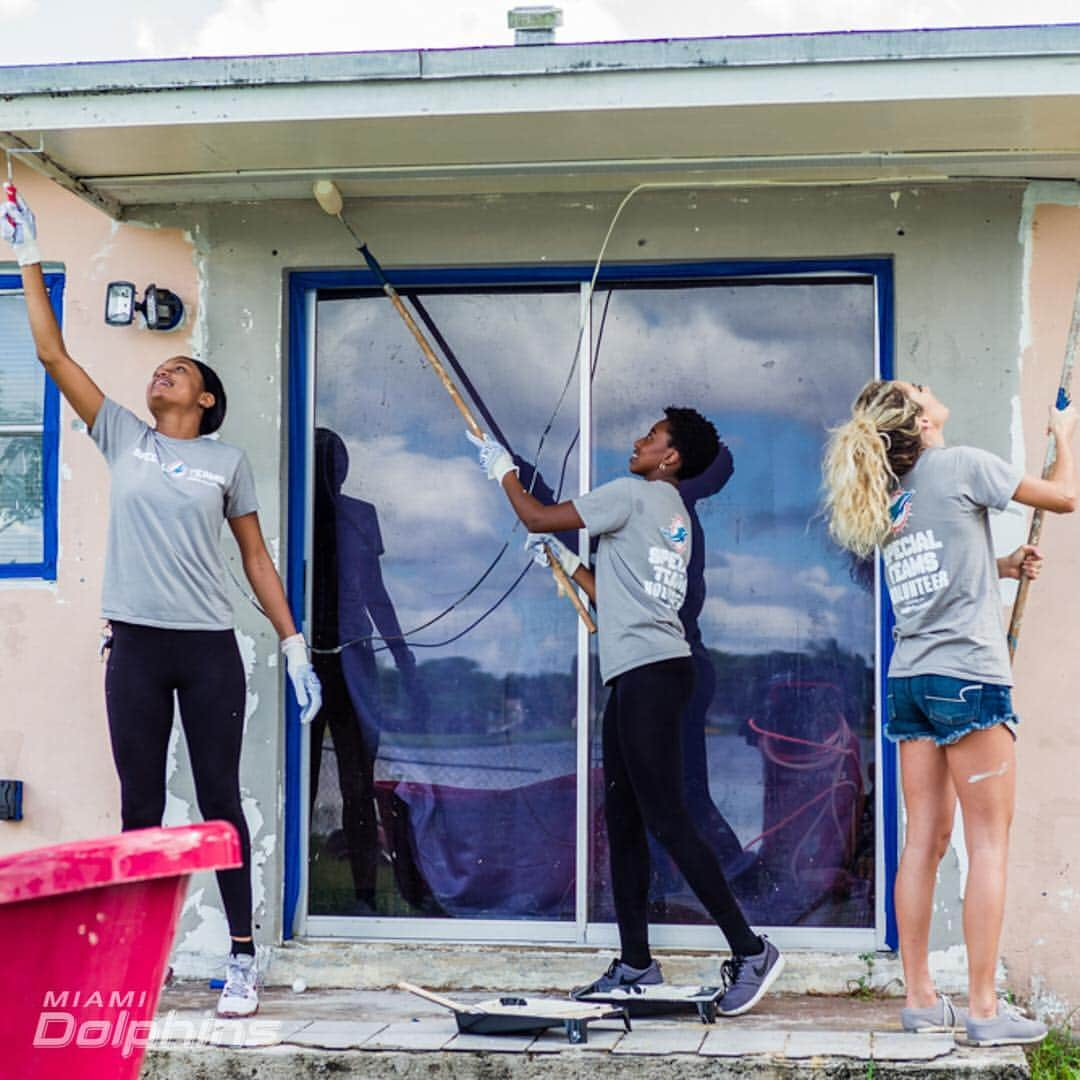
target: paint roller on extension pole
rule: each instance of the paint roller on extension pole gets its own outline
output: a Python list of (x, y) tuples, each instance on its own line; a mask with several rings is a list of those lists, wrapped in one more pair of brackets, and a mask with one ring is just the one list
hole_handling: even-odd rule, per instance
[[(1078, 346), (1080, 342), (1080, 281), (1077, 286), (1063, 365), (1054, 407), (1061, 409), (1068, 407), (1071, 399), (1071, 382)], [(1031, 580), (1023, 576), (1020, 581), (1012, 611), (1007, 637), (1010, 659), (1015, 657)], [(1032, 517), (1027, 544), (1036, 546), (1040, 543), (1044, 512), (1041, 508), (1036, 508)], [(1043, 479), (1048, 479), (1056, 459), (1057, 453), (1056, 438), (1052, 433), (1049, 438), (1041, 475)]]
[[(330, 180), (318, 180), (313, 186), (313, 196), (323, 211), (335, 218), (346, 228), (370, 270), (413, 336), (425, 357), (465, 421), (470, 432), (477, 438), (483, 438), (485, 434), (422, 331), (385, 275), (377, 259), (371, 254), (365, 241), (360, 238), (343, 215), (343, 199), (336, 185)], [(545, 545), (549, 565), (561, 591), (567, 595), (590, 634), (596, 631), (596, 626), (577, 591), (549, 546)]]

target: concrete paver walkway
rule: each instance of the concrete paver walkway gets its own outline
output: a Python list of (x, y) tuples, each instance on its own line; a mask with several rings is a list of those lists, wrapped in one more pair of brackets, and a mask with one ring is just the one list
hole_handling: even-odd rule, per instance
[[(705, 1026), (693, 1012), (665, 1018), (635, 1019), (630, 1034), (616, 1021), (590, 1023), (586, 1045), (571, 1046), (560, 1028), (535, 1036), (490, 1037), (459, 1034), (453, 1017), (440, 1007), (403, 992), (323, 990), (297, 994), (285, 989), (264, 989), (260, 1013), (249, 1021), (220, 1021), (212, 1016), (217, 993), (202, 983), (187, 983), (168, 989), (161, 1000), (155, 1034), (142, 1074), (145, 1080), (189, 1080), (240, 1076), (290, 1080), (312, 1077), (543, 1077), (631, 1075), (635, 1077), (782, 1076), (819, 1075), (884, 1078), (889, 1076), (1022, 1078), (1029, 1074), (1019, 1048), (983, 1050), (961, 1046), (949, 1035), (910, 1036), (899, 1031), (899, 1001), (796, 995), (771, 995), (750, 1015)], [(492, 996), (489, 992), (452, 994), (464, 1002)]]

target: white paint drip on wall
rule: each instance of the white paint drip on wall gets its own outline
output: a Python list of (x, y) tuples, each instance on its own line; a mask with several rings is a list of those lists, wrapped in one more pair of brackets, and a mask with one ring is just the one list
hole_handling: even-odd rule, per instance
[(894, 210), (898, 209), (900, 200), (903, 192), (899, 190), (893, 190), (889, 195), (893, 205)]

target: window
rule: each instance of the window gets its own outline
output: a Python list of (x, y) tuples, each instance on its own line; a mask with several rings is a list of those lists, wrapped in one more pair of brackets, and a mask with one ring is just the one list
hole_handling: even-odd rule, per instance
[[(37, 360), (26, 313), (20, 278), (0, 274), (0, 577), (56, 579), (57, 517), (58, 393)], [(63, 276), (49, 273), (45, 278), (51, 300), (59, 318)]]

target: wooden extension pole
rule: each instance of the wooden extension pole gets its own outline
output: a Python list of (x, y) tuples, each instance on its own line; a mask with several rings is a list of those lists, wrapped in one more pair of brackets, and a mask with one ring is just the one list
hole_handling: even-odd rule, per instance
[[(1080, 340), (1080, 282), (1078, 282), (1056, 402), (1059, 407), (1071, 400), (1071, 385), (1073, 369)], [(1010, 659), (1014, 659), (1022, 626), (1030, 580), (1022, 577), (1020, 581), (1013, 607), (1007, 637)], [(1044, 513), (1042, 509), (1036, 508), (1033, 513), (1027, 543), (1036, 546), (1040, 543)], [(1041, 475), (1044, 479), (1048, 478), (1056, 459), (1056, 438), (1050, 434)]]
[[(415, 339), (428, 362), (464, 419), (471, 433), (478, 438), (483, 438), (484, 433), (454, 383), (418, 325), (393, 286), (383, 278), (382, 287)], [(596, 625), (579, 595), (575, 584), (571, 581), (549, 545), (545, 545), (549, 565), (561, 591), (567, 595), (589, 633), (596, 633)]]

